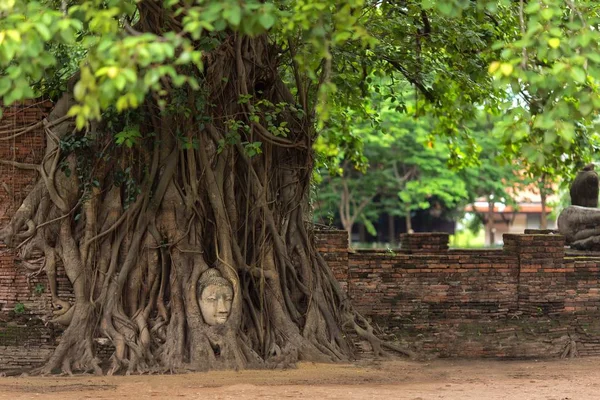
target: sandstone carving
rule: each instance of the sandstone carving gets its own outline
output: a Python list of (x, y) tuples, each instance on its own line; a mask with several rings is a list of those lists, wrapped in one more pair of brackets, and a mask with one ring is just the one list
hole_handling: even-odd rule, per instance
[(564, 235), (567, 243), (574, 249), (585, 250), (600, 250), (600, 209), (587, 207), (575, 206), (569, 206), (562, 211), (559, 216), (557, 221), (560, 234)]
[(599, 183), (598, 173), (594, 169), (594, 164), (589, 164), (581, 170), (577, 175), (570, 188), (571, 204), (574, 206), (598, 208)]
[(560, 214), (557, 222), (559, 232), (565, 236), (566, 242), (572, 248), (582, 250), (600, 250), (600, 210), (598, 209), (599, 179), (597, 172), (594, 169), (594, 164), (589, 164), (580, 171), (571, 185), (570, 190), (571, 201), (572, 205), (564, 209)]
[(202, 274), (198, 282), (198, 287), (197, 292), (200, 309), (205, 323), (212, 326), (217, 325), (224, 324), (227, 320), (231, 311), (233, 296), (233, 289), (231, 284), (228, 280), (221, 276), (220, 272), (214, 268), (210, 268)]

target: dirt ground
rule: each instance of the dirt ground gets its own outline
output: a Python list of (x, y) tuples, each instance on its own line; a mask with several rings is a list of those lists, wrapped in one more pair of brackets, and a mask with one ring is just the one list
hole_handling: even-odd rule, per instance
[(600, 399), (600, 357), (568, 360), (534, 361), (437, 360), (428, 362), (395, 361), (359, 363), (350, 365), (302, 364), (295, 369), (281, 371), (255, 370), (236, 372), (232, 371), (173, 375), (98, 377), (93, 376), (0, 378), (0, 399), (44, 399), (57, 400), (86, 399), (216, 399), (220, 400), (275, 399), (361, 399), (400, 399), (421, 400), (438, 399), (467, 400), (520, 399), (567, 400)]

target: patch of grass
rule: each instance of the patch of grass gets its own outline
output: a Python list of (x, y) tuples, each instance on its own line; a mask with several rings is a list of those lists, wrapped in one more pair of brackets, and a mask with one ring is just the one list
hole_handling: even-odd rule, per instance
[(449, 245), (453, 248), (481, 248), (485, 247), (485, 234), (483, 230), (481, 230), (475, 235), (471, 230), (467, 229), (462, 230), (457, 230), (455, 234), (450, 236)]

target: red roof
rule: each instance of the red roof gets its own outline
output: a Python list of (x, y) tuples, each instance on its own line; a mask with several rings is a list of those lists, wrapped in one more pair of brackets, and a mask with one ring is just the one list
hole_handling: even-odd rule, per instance
[[(522, 203), (518, 204), (517, 210), (512, 206), (505, 206), (503, 207), (496, 203), (493, 211), (499, 213), (511, 213), (515, 212), (522, 213), (542, 213), (542, 207), (541, 203)], [(485, 213), (489, 212), (489, 205), (477, 204), (470, 204), (465, 207), (465, 211), (470, 212), (474, 212)], [(551, 212), (553, 208), (546, 205), (546, 212)]]

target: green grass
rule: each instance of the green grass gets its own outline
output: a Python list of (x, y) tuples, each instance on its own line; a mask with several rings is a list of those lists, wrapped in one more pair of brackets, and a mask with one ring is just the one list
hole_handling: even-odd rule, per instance
[(454, 235), (450, 235), (449, 246), (453, 248), (481, 248), (485, 247), (485, 234), (483, 230), (480, 230), (476, 235), (471, 231), (467, 229), (462, 230), (457, 230)]

